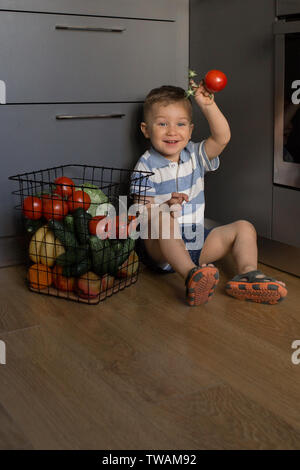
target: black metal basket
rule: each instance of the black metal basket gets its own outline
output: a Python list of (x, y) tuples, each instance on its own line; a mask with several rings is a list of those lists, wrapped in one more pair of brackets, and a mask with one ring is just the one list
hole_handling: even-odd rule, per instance
[(9, 178), (18, 182), (20, 188), (14, 192), (19, 202), (16, 207), (22, 214), (22, 220), (26, 235), (27, 283), (30, 290), (36, 292), (90, 304), (96, 304), (137, 281), (139, 269), (139, 261), (135, 250), (136, 217), (127, 215), (127, 210), (137, 198), (139, 203), (145, 203), (149, 176), (153, 173), (105, 167), (72, 164), (16, 175)]

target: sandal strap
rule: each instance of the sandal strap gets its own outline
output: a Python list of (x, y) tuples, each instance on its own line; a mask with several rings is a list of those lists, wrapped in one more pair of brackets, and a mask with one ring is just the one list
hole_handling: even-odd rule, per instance
[(198, 271), (199, 267), (200, 266), (196, 266), (196, 267), (191, 269), (189, 272), (187, 277), (185, 281), (185, 285), (187, 286), (189, 282), (190, 279), (195, 272)]
[[(254, 270), (243, 274), (237, 275), (232, 279), (232, 281), (237, 282), (242, 281), (240, 280), (246, 278), (248, 282), (252, 283), (257, 282), (277, 282), (275, 279), (269, 276), (264, 275), (263, 271), (258, 270)], [(264, 276), (260, 278), (257, 278), (258, 274)]]

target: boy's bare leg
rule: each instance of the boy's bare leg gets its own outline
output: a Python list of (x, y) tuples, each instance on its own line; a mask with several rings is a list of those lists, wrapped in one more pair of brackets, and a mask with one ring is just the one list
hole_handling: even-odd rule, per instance
[(147, 252), (157, 264), (168, 262), (179, 275), (185, 280), (186, 288), (186, 299), (189, 306), (194, 307), (205, 303), (210, 300), (219, 279), (218, 271), (214, 266), (208, 267), (203, 263), (200, 269), (193, 263), (182, 239), (179, 225), (176, 219), (168, 214), (160, 212), (157, 216), (151, 217), (151, 228), (155, 229), (153, 232), (154, 236), (144, 240)]
[[(148, 253), (155, 262), (159, 264), (168, 262), (179, 275), (185, 280), (190, 270), (196, 266), (191, 259), (189, 254), (181, 237), (181, 232), (177, 220), (170, 215), (169, 220), (166, 219), (161, 212), (159, 214), (159, 227), (157, 227), (156, 235), (157, 239), (145, 239), (144, 242)], [(169, 223), (170, 230), (168, 238), (163, 238), (163, 223)]]
[[(214, 262), (222, 258), (231, 251), (232, 254), (237, 267), (238, 274), (246, 273), (250, 271), (257, 270), (257, 238), (255, 229), (252, 224), (244, 220), (240, 220), (233, 223), (215, 228), (208, 236), (203, 246), (199, 260), (199, 263), (209, 263)], [(279, 281), (283, 286), (285, 286), (285, 284)]]

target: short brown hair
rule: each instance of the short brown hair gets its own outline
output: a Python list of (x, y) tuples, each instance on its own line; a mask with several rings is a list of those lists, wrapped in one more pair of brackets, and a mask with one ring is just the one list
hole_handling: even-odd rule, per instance
[(183, 102), (186, 106), (191, 121), (192, 119), (192, 107), (191, 100), (187, 97), (184, 89), (180, 87), (168, 85), (165, 85), (158, 88), (152, 89), (148, 94), (145, 100), (143, 108), (144, 112), (144, 121), (146, 119), (152, 106), (156, 103), (163, 103), (166, 105), (176, 102)]

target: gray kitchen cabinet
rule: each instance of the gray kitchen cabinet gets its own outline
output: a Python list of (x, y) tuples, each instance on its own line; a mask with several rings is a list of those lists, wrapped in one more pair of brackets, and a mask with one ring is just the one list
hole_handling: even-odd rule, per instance
[(0, 78), (6, 85), (6, 103), (84, 102), (123, 101), (142, 101), (149, 90), (163, 83), (168, 83), (179, 80), (176, 76), (177, 65), (173, 48), (176, 38), (176, 24), (171, 22), (78, 16), (12, 12), (0, 12), (0, 61), (1, 65)]
[(276, 15), (278, 16), (295, 15), (299, 15), (300, 1), (298, 0), (276, 0)]
[(149, 1), (137, 0), (49, 0), (0, 0), (0, 9), (23, 11), (43, 12), (52, 13), (62, 13), (82, 15), (94, 15), (142, 18), (173, 20), (178, 16), (178, 8), (182, 7), (186, 10), (186, 2), (181, 0), (153, 0)]
[[(94, 104), (55, 104), (0, 106), (0, 128), (1, 148), (5, 149), (6, 167), (5, 172), (1, 173), (0, 196), (2, 201), (7, 201), (9, 194), (10, 204), (1, 204), (0, 213), (0, 237), (14, 235), (16, 230), (15, 215), (11, 205), (21, 203), (10, 192), (19, 189), (17, 182), (7, 180), (7, 175), (13, 175), (66, 164), (82, 164), (112, 167), (133, 168), (143, 150), (139, 143), (139, 122), (141, 118), (141, 104), (135, 103)], [(74, 119), (63, 119), (67, 116), (77, 117)]]
[[(88, 0), (84, 2), (77, 0), (30, 0), (10, 1), (0, 0), (0, 104), (1, 178), (1, 194), (3, 203), (0, 210), (0, 267), (21, 261), (20, 212), (13, 209), (20, 201), (10, 192), (19, 188), (16, 182), (7, 180), (9, 176), (60, 165), (77, 163), (118, 168), (132, 168), (145, 149), (146, 143), (139, 129), (139, 123), (142, 117), (142, 102), (150, 89), (165, 84), (187, 87), (189, 25), (189, 0), (109, 0)], [(117, 114), (125, 116), (86, 119), (82, 117)], [(77, 116), (77, 119), (57, 119), (57, 116)], [(98, 28), (111, 29), (119, 28), (125, 31), (102, 31)]]

